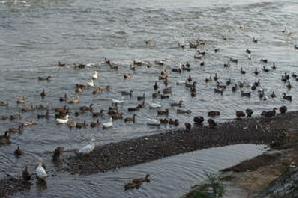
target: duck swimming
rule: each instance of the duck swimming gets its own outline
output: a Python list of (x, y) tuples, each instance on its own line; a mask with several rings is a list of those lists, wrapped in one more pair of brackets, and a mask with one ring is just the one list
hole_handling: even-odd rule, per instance
[(111, 128), (113, 125), (113, 121), (112, 117), (108, 120), (110, 121), (102, 124), (103, 125), (103, 129)]
[(65, 117), (60, 118), (56, 118), (56, 122), (59, 124), (67, 124), (69, 116), (70, 115), (66, 115)]
[(32, 174), (29, 172), (28, 167), (27, 165), (24, 170), (22, 172), (22, 178), (24, 181), (28, 181), (31, 180)]
[(18, 157), (22, 155), (23, 153), (23, 152), (19, 147), (19, 145), (16, 150), (14, 152), (15, 156)]
[(3, 144), (3, 145), (8, 144), (10, 144), (11, 143), (10, 138), (10, 136), (6, 130), (6, 133), (5, 131), (3, 135), (0, 135), (0, 145)]
[(93, 79), (92, 79), (88, 81), (87, 84), (87, 85), (91, 87), (95, 87), (95, 84)]
[(135, 120), (136, 116), (136, 114), (133, 114), (133, 117), (128, 117), (124, 118), (124, 121), (125, 123), (130, 122), (135, 123), (136, 118)]
[(96, 70), (92, 76), (92, 78), (93, 80), (98, 79), (98, 72)]
[(37, 179), (45, 181), (46, 177), (48, 176), (45, 169), (44, 168), (42, 164), (42, 162), (39, 162), (37, 167), (36, 169), (36, 173)]
[(149, 179), (150, 175), (148, 173), (144, 178), (140, 178), (134, 179), (130, 182), (124, 185), (124, 190), (127, 191), (127, 190), (136, 188), (137, 189), (145, 182), (150, 182), (150, 177)]

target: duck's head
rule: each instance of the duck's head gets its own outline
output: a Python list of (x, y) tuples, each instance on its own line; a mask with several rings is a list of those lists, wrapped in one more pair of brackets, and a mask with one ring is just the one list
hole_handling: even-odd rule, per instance
[(145, 179), (146, 182), (150, 182), (150, 175), (148, 174), (146, 174)]

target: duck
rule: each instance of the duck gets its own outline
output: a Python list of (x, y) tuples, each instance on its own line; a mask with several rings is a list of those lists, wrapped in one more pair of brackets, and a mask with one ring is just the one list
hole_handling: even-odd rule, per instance
[(177, 119), (174, 120), (170, 119), (169, 121), (169, 125), (172, 125), (177, 127), (178, 125), (179, 127), (179, 120)]
[(92, 79), (88, 81), (87, 84), (87, 85), (91, 87), (95, 87), (95, 84), (93, 79)]
[(273, 110), (271, 111), (262, 111), (261, 116), (268, 117), (273, 117), (277, 114), (276, 113), (277, 108), (273, 108)]
[(92, 76), (92, 78), (93, 80), (98, 79), (98, 72), (96, 70)]
[(90, 104), (89, 106), (82, 106), (78, 109), (82, 112), (89, 112), (87, 111), (92, 112), (93, 110), (93, 108), (94, 104)]
[(190, 131), (191, 129), (191, 123), (184, 123), (184, 124), (186, 131)]
[(62, 102), (66, 102), (68, 98), (67, 93), (65, 93), (64, 96), (59, 98), (59, 101)]
[(239, 119), (246, 116), (244, 112), (245, 111), (236, 111), (236, 117)]
[(287, 93), (283, 93), (283, 99), (287, 100), (291, 102), (292, 102), (292, 96), (288, 95), (285, 94)]
[(177, 114), (190, 114), (193, 112), (191, 110), (177, 109)]
[(56, 118), (56, 122), (59, 124), (67, 124), (69, 116), (69, 115), (64, 116), (66, 117)]
[(19, 104), (24, 104), (25, 103), (27, 98), (24, 96), (21, 96), (17, 97), (16, 103)]
[(132, 74), (124, 74), (123, 76), (124, 80), (131, 80), (133, 78)]
[(271, 71), (267, 68), (265, 67), (267, 66), (263, 66), (263, 70), (264, 72), (268, 72)]
[(53, 77), (52, 76), (48, 76), (46, 77), (38, 77), (38, 81), (51, 81), (49, 80)]
[(71, 104), (79, 104), (80, 103), (80, 99), (79, 96), (76, 96), (76, 97), (66, 101), (68, 102), (66, 103)]
[(9, 128), (8, 131), (10, 133), (18, 133), (22, 132), (23, 128), (24, 128), (24, 124), (20, 124), (17, 128)]
[(84, 146), (78, 150), (78, 153), (83, 155), (91, 153), (94, 149), (95, 147), (95, 142), (94, 144), (95, 139), (93, 138), (92, 138), (90, 143)]
[(169, 109), (164, 109), (166, 110), (159, 110), (157, 111), (157, 115), (164, 115), (168, 116), (169, 114)]
[(263, 63), (268, 63), (268, 59), (263, 58), (259, 61)]
[(236, 85), (232, 86), (232, 92), (236, 92), (238, 88), (238, 84), (234, 84)]
[(251, 54), (251, 50), (247, 49), (246, 48), (246, 53), (249, 54)]
[(163, 94), (172, 94), (172, 87), (167, 87), (163, 89)]
[(70, 129), (77, 127), (76, 126), (76, 121), (72, 120), (68, 120), (67, 125)]
[(52, 160), (53, 162), (57, 162), (62, 160), (64, 151), (64, 147), (56, 147), (52, 156)]
[(270, 67), (274, 70), (278, 69), (277, 68), (276, 64), (274, 62), (273, 65)]
[(197, 116), (193, 118), (193, 122), (198, 125), (202, 125), (202, 124), (204, 121), (204, 117), (201, 116)]
[(84, 123), (78, 123), (77, 121), (76, 126), (76, 128), (79, 129), (85, 128), (89, 125), (85, 122), (87, 121), (82, 122)]
[(148, 126), (159, 127), (160, 127), (160, 121), (155, 119), (147, 119), (150, 121), (146, 123)]
[(161, 96), (159, 89), (157, 92), (152, 93), (152, 98), (155, 99)]
[(149, 107), (153, 109), (157, 108), (161, 108), (162, 107), (160, 103), (155, 103), (151, 102), (147, 104), (149, 105)]
[(63, 63), (60, 63), (62, 62), (58, 61), (58, 65), (59, 67), (63, 67), (67, 64)]
[(213, 119), (208, 119), (208, 122), (207, 120), (209, 127), (210, 128), (214, 128), (218, 125), (217, 124)]
[(23, 153), (24, 152), (20, 149), (19, 145), (16, 150), (14, 152), (15, 156), (18, 157), (22, 155)]
[(239, 64), (238, 63), (238, 59), (230, 57), (229, 61), (233, 63)]
[(125, 123), (130, 122), (135, 123), (136, 119), (136, 114), (132, 114), (134, 115), (132, 117), (128, 117), (124, 118), (124, 121)]
[(241, 97), (250, 97), (252, 95), (250, 94), (252, 93), (248, 92), (241, 91)]
[(69, 110), (65, 104), (64, 107), (60, 108), (55, 108), (54, 110), (57, 118), (58, 117), (65, 117), (69, 112)]
[(254, 36), (253, 39), (253, 43), (258, 43), (258, 41)]
[(145, 182), (150, 182), (149, 176), (148, 174), (148, 178), (146, 174), (145, 179), (141, 178), (143, 179), (135, 179), (131, 182), (128, 183), (124, 185), (124, 191), (126, 191), (132, 189), (139, 189), (141, 185)]
[(3, 144), (1, 145), (10, 144), (11, 143), (10, 138), (10, 136), (7, 131), (6, 132), (5, 131), (3, 135), (0, 135), (0, 145)]
[(280, 109), (279, 109), (281, 114), (285, 114), (287, 111), (287, 107), (285, 106), (281, 106)]
[(241, 74), (244, 74), (242, 75), (246, 74), (246, 70), (245, 72), (241, 66)]
[(32, 174), (29, 172), (28, 167), (29, 166), (25, 166), (24, 170), (22, 172), (22, 178), (24, 181), (28, 181), (31, 180)]
[(294, 49), (298, 50), (298, 45), (296, 45), (295, 44)]
[(276, 95), (274, 91), (272, 91), (271, 96), (270, 94), (271, 98), (276, 98)]
[(172, 107), (180, 107), (181, 109), (183, 102), (183, 100), (179, 100), (178, 102), (173, 102), (169, 105)]
[(98, 119), (97, 120), (96, 122), (91, 122), (90, 125), (91, 128), (98, 128), (100, 125), (100, 123)]
[(112, 117), (110, 117), (109, 122), (103, 123), (102, 126), (103, 124), (103, 129), (111, 128), (113, 125), (113, 121)]
[(258, 69), (256, 68), (254, 72), (252, 72), (256, 75), (260, 74), (259, 73)]
[(128, 107), (127, 110), (128, 111), (130, 112), (139, 111), (140, 108), (138, 104), (136, 107)]
[(0, 101), (0, 106), (4, 107), (2, 106), (8, 106), (8, 102)]
[(43, 99), (47, 94), (46, 95), (44, 88), (43, 90), (40, 94), (40, 95)]
[(129, 90), (131, 91), (121, 91), (121, 95), (124, 96), (130, 96), (130, 98), (131, 98), (133, 94), (133, 90)]
[(209, 111), (208, 113), (208, 117), (213, 117), (220, 116), (220, 111)]
[(169, 120), (165, 118), (163, 119), (158, 120), (160, 121), (160, 124), (168, 124), (169, 122)]
[(253, 110), (249, 108), (247, 108), (246, 111), (247, 117), (251, 117), (253, 114)]
[(137, 100), (140, 101), (141, 100), (145, 100), (145, 94), (144, 92), (142, 96), (137, 96)]
[(171, 97), (169, 95), (165, 94), (161, 94), (160, 97), (160, 99), (169, 99)]
[(283, 82), (287, 82), (290, 78), (290, 75), (285, 72), (284, 75), (283, 74), (281, 79)]
[(110, 86), (108, 85), (104, 87), (95, 87), (94, 91), (92, 93), (93, 95), (100, 94), (105, 92), (109, 92), (110, 90)]
[(214, 88), (214, 93), (218, 93), (222, 95), (223, 95), (224, 90), (220, 88)]
[(292, 86), (289, 80), (286, 82), (286, 86), (289, 90), (293, 87)]
[(36, 169), (36, 173), (37, 179), (45, 181), (45, 180), (48, 176), (45, 169), (44, 168), (42, 162), (39, 162), (37, 167)]
[(212, 81), (211, 75), (209, 78), (205, 78), (205, 83), (207, 83), (211, 81)]
[(94, 112), (93, 110), (91, 111), (92, 115), (93, 118), (100, 117), (102, 117), (104, 115), (104, 111), (106, 111), (102, 109), (98, 112)]
[(155, 81), (153, 88), (155, 91), (159, 89), (159, 87), (157, 83), (157, 81)]

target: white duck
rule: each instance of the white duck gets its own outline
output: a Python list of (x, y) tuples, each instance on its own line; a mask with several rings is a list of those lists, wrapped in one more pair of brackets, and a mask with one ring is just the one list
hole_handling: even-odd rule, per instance
[(180, 80), (176, 82), (177, 85), (181, 85), (186, 84), (186, 83), (187, 82)]
[(150, 102), (152, 103), (148, 103), (150, 108), (154, 109), (157, 108), (161, 108), (161, 104), (157, 103)]
[(93, 79), (92, 79), (87, 82), (88, 86), (93, 87), (95, 86)]
[(112, 103), (116, 104), (117, 102), (117, 104), (124, 103), (124, 101), (123, 100), (113, 99), (112, 98)]
[(96, 70), (92, 76), (92, 79), (98, 79), (98, 72)]
[(92, 138), (90, 143), (81, 148), (80, 148), (78, 152), (81, 154), (87, 154), (93, 151), (95, 147), (94, 141), (96, 140), (93, 138)]
[(36, 169), (36, 175), (38, 179), (45, 180), (48, 175), (47, 174), (43, 166), (42, 167), (42, 162), (39, 162), (39, 163)]
[(109, 121), (109, 122), (104, 123), (102, 124), (104, 129), (107, 128), (111, 128), (113, 124), (112, 120), (112, 116)]
[(56, 120), (58, 124), (67, 124), (69, 116), (70, 115), (67, 115), (63, 118), (57, 118)]

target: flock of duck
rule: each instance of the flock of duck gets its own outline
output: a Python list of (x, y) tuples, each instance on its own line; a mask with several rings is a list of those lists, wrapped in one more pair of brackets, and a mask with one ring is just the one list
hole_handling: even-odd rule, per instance
[[(238, 92), (241, 97), (251, 97), (253, 92), (257, 92), (258, 96), (261, 100), (267, 100), (278, 97), (286, 101), (292, 102), (292, 96), (288, 95), (284, 92), (282, 96), (277, 96), (274, 91), (268, 94), (261, 87), (261, 81), (258, 80), (250, 84), (240, 81), (236, 83), (230, 78), (224, 82), (221, 80), (221, 76), (217, 73), (212, 76), (206, 78), (201, 82), (195, 80), (190, 71), (195, 67), (188, 62), (180, 64), (178, 67), (172, 67), (169, 69), (164, 69), (167, 64), (163, 61), (146, 62), (146, 61), (133, 60), (130, 66), (131, 73), (123, 73), (123, 80), (133, 80), (133, 74), (138, 68), (143, 67), (151, 68), (153, 66), (161, 68), (160, 73), (152, 85), (152, 91), (151, 96), (148, 92), (135, 96), (134, 89), (120, 90), (121, 98), (111, 98), (109, 107), (96, 111), (93, 104), (85, 106), (79, 106), (81, 101), (80, 96), (87, 90), (92, 90), (92, 94), (95, 95), (111, 92), (112, 86), (97, 86), (96, 82), (100, 77), (100, 71), (97, 69), (90, 75), (90, 79), (84, 84), (74, 84), (74, 91), (75, 97), (70, 97), (68, 92), (58, 98), (62, 105), (59, 107), (52, 108), (42, 105), (30, 105), (25, 96), (21, 96), (17, 98), (16, 103), (20, 110), (20, 114), (8, 115), (1, 115), (0, 120), (22, 120), (22, 113), (29, 112), (38, 111), (36, 119), (50, 119), (54, 117), (56, 123), (60, 125), (65, 125), (70, 128), (83, 129), (89, 127), (107, 129), (113, 127), (113, 121), (122, 119), (124, 123), (136, 123), (138, 118), (137, 112), (145, 108), (155, 109), (157, 118), (147, 122), (147, 125), (154, 126), (168, 125), (172, 127), (184, 126), (186, 130), (190, 130), (193, 125), (202, 125), (205, 120), (204, 116), (193, 116), (193, 124), (189, 122), (181, 124), (179, 120), (174, 118), (170, 118), (173, 108), (177, 114), (192, 114), (192, 110), (184, 108), (184, 100), (169, 102), (169, 108), (164, 108), (162, 104), (154, 101), (161, 100), (166, 100), (172, 97), (174, 91), (171, 79), (171, 75), (180, 75), (186, 72), (190, 74), (185, 80), (173, 82), (178, 86), (184, 86), (189, 92), (190, 97), (196, 97), (199, 91), (196, 84), (215, 82), (214, 93), (222, 95), (229, 90), (236, 93)], [(178, 46), (183, 49), (187, 47), (195, 49), (195, 53), (194, 58), (199, 61), (199, 67), (205, 67), (205, 57), (208, 52), (204, 50), (206, 42), (202, 40), (196, 40), (188, 45), (179, 43)], [(21, 133), (24, 128), (38, 124), (37, 120), (29, 122), (23, 122), (14, 128), (10, 128), (0, 135), (0, 145), (11, 144), (10, 135), (16, 133)], [(266, 59), (261, 59), (260, 62), (264, 65), (260, 71), (256, 68), (253, 74), (257, 77), (261, 72), (267, 73), (278, 68), (274, 62), (269, 66), (270, 61)], [(284, 72), (281, 76), (281, 80), (289, 91), (293, 86), (291, 81), (298, 81), (298, 77), (296, 73), (289, 74)], [(66, 68), (70, 66), (77, 70), (83, 70), (87, 68), (98, 68), (95, 64), (69, 64), (58, 62), (57, 67)], [(95, 139), (92, 137), (90, 143), (77, 150), (77, 155), (87, 155), (93, 151), (95, 147)], [(47, 173), (41, 160), (35, 170), (38, 179), (44, 181), (47, 177)], [(213, 117), (220, 116), (221, 111), (209, 111), (207, 123), (210, 128), (215, 128), (217, 124)], [(125, 185), (125, 190), (132, 188), (137, 188), (144, 182), (150, 182), (148, 174), (143, 180), (135, 180)], [(236, 119), (253, 116), (254, 111), (249, 108), (243, 111), (240, 110), (235, 112)], [(103, 64), (116, 71), (120, 69), (122, 65), (114, 63), (105, 57)], [(127, 107), (125, 112), (121, 112), (119, 106), (123, 107), (126, 100), (132, 100), (135, 99), (135, 106), (131, 107)], [(86, 122), (77, 122), (76, 118), (82, 115), (88, 115), (97, 121)], [(65, 148), (59, 147), (54, 150), (53, 160), (59, 160)], [(268, 111), (263, 111), (261, 115), (265, 117), (272, 117), (276, 115), (278, 108)], [(240, 60), (230, 57), (228, 61), (222, 66), (228, 68), (233, 64), (238, 64)], [(28, 181), (32, 179), (31, 174), (26, 166), (22, 175), (24, 180)], [(52, 81), (52, 76), (39, 76), (37, 81)], [(47, 98), (49, 95), (45, 88), (39, 93), (42, 99)], [(24, 153), (18, 146), (15, 152), (15, 156), (19, 157)], [(0, 101), (0, 106), (9, 108), (11, 104), (4, 101)], [(282, 105), (279, 109), (280, 113), (286, 113), (287, 107)], [(246, 49), (247, 58), (251, 59), (252, 50)], [(239, 73), (241, 75), (245, 75), (247, 71), (241, 67)], [(215, 48), (213, 53), (220, 53), (220, 48)], [(258, 43), (257, 39), (253, 38), (252, 42)], [(105, 120), (108, 115), (108, 121), (104, 122), (101, 120)], [(72, 106), (78, 106), (78, 108), (71, 109)], [(298, 46), (294, 46), (296, 50)]]

